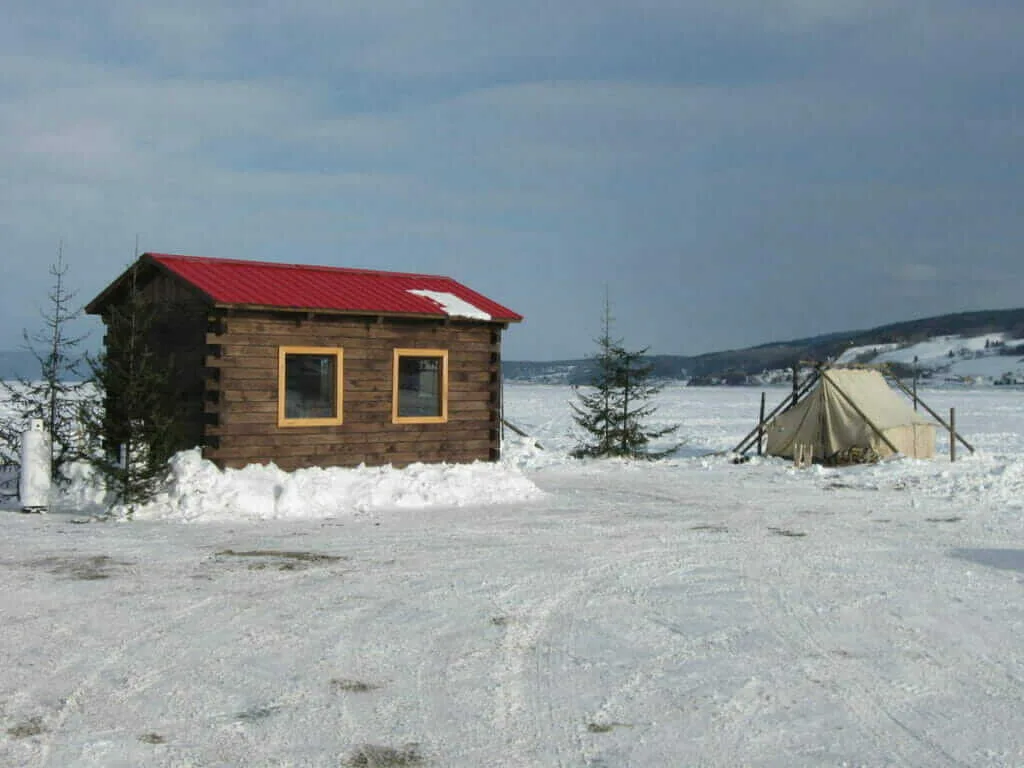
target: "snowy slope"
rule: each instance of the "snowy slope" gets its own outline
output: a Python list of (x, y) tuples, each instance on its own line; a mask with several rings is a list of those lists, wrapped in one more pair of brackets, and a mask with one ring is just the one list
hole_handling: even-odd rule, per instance
[(958, 462), (901, 460), (848, 470), (795, 470), (786, 461), (757, 459), (741, 466), (704, 453), (731, 448), (756, 420), (759, 396), (753, 389), (673, 387), (665, 391), (659, 416), (681, 422), (689, 443), (678, 459), (648, 464), (573, 461), (569, 387), (508, 386), (505, 413), (536, 438), (509, 442), (507, 460), (497, 467), (393, 471), (282, 477), (267, 470), (211, 475), (194, 457), (183, 459), (177, 487), (135, 523), (79, 523), (81, 508), (45, 515), (0, 514), (0, 617), (0, 765), (60, 768), (138, 766), (625, 766), (1024, 766), (1024, 412), (1019, 391), (1003, 388), (924, 390), (924, 397), (940, 412), (955, 404), (963, 432), (980, 450)]
[[(1024, 384), (1024, 339), (1011, 339), (1001, 332), (974, 337), (940, 336), (912, 345), (883, 344), (849, 348), (838, 360), (839, 363), (880, 363), (893, 362), (911, 366), (916, 360), (921, 371), (936, 381), (975, 384)], [(1022, 347), (1019, 353), (1010, 355), (1004, 353)]]

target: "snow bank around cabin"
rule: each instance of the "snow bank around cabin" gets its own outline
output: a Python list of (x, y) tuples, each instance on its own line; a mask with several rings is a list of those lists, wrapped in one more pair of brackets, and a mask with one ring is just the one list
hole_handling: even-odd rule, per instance
[[(538, 498), (544, 494), (517, 469), (509, 465), (480, 462), (469, 464), (415, 464), (399, 470), (391, 466), (346, 468), (310, 468), (287, 472), (272, 464), (221, 470), (196, 449), (176, 454), (171, 460), (168, 480), (152, 501), (134, 510), (133, 519), (185, 522), (241, 521), (330, 518), (360, 515), (383, 509), (502, 504)], [(71, 483), (56, 507), (88, 514), (105, 514), (104, 495), (87, 469), (79, 466), (72, 474)], [(114, 516), (125, 516), (127, 510), (114, 508)]]

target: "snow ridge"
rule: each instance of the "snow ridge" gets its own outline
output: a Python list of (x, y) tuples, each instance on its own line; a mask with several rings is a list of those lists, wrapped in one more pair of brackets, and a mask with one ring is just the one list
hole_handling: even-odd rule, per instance
[[(387, 508), (419, 508), (519, 502), (540, 497), (543, 493), (517, 469), (509, 465), (480, 462), (469, 464), (414, 464), (401, 470), (391, 466), (346, 468), (307, 468), (288, 473), (273, 464), (222, 470), (202, 457), (198, 448), (177, 454), (171, 459), (169, 476), (164, 487), (152, 501), (133, 510), (134, 519), (191, 522), (349, 517), (363, 515)], [(80, 466), (60, 506), (98, 515), (104, 510), (104, 493), (91, 482), (89, 471)], [(115, 508), (114, 515), (125, 515), (127, 510)]]

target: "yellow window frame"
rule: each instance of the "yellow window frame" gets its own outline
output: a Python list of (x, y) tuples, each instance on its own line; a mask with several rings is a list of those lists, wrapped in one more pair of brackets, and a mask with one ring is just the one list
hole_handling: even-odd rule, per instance
[[(339, 347), (289, 346), (280, 346), (279, 350), (278, 369), (278, 414), (277, 423), (278, 427), (305, 427), (334, 426), (343, 424), (343, 393), (344, 349)], [(286, 416), (286, 361), (288, 355), (308, 355), (331, 356), (335, 358), (335, 415), (331, 417), (298, 418)]]
[[(448, 419), (449, 365), (449, 354), (447, 349), (396, 348), (393, 354), (393, 367), (392, 372), (393, 386), (392, 409), (392, 423), (399, 424), (417, 424), (446, 423)], [(441, 361), (441, 389), (440, 416), (399, 416), (399, 367), (402, 357), (421, 357), (436, 358)]]

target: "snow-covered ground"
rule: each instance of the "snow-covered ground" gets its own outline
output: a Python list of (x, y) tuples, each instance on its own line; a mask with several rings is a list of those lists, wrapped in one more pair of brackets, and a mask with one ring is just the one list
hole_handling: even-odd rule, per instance
[[(675, 459), (649, 464), (572, 461), (568, 386), (508, 385), (505, 415), (539, 442), (510, 438), (505, 462), (499, 466), (279, 473), (269, 469), (220, 474), (187, 456), (178, 461), (178, 486), (131, 523), (86, 522), (90, 494), (79, 488), (79, 505), (46, 516), (0, 513), (0, 562), (5, 588), (0, 596), (0, 765), (23, 766), (741, 766), (1024, 766), (1024, 393), (1000, 388), (922, 392), (940, 414), (956, 406), (958, 426), (979, 451), (956, 462), (904, 460), (845, 470), (795, 469), (784, 461), (755, 459), (739, 466), (706, 453), (730, 449), (755, 424), (760, 393), (750, 388), (666, 389), (658, 416), (681, 423), (687, 444)], [(769, 390), (769, 406), (786, 394)]]

